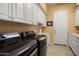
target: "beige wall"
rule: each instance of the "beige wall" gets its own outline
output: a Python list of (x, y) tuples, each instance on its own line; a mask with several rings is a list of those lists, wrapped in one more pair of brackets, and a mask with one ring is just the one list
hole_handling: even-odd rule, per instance
[(15, 32), (28, 31), (34, 30), (34, 28), (35, 26), (23, 24), (19, 23), (7, 22), (0, 22), (0, 32), (10, 32), (14, 31)]
[[(53, 12), (56, 10), (61, 10), (68, 9), (68, 32), (75, 32), (76, 30), (74, 26), (74, 18), (75, 8), (76, 4), (60, 4), (56, 5), (53, 6), (51, 5), (52, 6), (48, 5), (47, 8), (47, 12), (48, 10), (47, 17), (47, 22), (49, 20), (53, 20)], [(53, 27), (47, 27), (46, 30), (46, 32), (49, 32), (51, 37), (51, 42), (53, 45), (54, 41), (54, 34)], [(63, 19), (63, 21), (64, 21), (64, 20)]]
[(39, 29), (42, 29), (42, 32), (44, 32), (45, 27), (41, 27), (37, 25), (24, 24), (19, 23), (11, 22), (0, 21), (0, 32), (17, 32), (30, 31), (34, 31), (39, 32)]

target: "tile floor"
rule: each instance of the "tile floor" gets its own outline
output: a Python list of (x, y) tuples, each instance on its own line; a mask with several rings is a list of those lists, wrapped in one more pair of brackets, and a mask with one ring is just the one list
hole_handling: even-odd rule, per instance
[(57, 45), (52, 46), (54, 45), (50, 45), (47, 50), (47, 56), (74, 56), (73, 52), (71, 51), (69, 47), (65, 46)]

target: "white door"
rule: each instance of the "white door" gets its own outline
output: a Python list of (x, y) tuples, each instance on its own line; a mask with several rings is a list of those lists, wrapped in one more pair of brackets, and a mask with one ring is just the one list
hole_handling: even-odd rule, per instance
[(54, 14), (53, 25), (54, 23), (54, 31), (55, 35), (54, 39), (54, 43), (57, 44), (67, 45), (68, 35), (68, 10), (58, 10), (60, 11), (55, 11)]

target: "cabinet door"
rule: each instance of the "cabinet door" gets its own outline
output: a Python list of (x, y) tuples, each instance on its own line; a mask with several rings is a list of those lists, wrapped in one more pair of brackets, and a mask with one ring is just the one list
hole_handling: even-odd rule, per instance
[(44, 27), (45, 25), (45, 15), (43, 11), (39, 6), (38, 8), (38, 22), (42, 24)]
[(75, 41), (77, 38), (73, 36), (72, 37), (72, 49), (76, 55), (76, 41)]
[(38, 18), (37, 16), (38, 20), (38, 23), (41, 23), (42, 21), (41, 17), (42, 13), (41, 15), (41, 10), (39, 6), (38, 7)]
[(72, 46), (72, 35), (69, 34), (69, 45), (72, 49), (73, 44)]
[(13, 11), (12, 7), (12, 3), (9, 3), (8, 6), (9, 7), (8, 10), (8, 17), (12, 22), (12, 9)]
[(69, 35), (69, 45), (74, 52), (74, 46), (75, 48), (74, 44), (74, 40), (73, 35)]
[(12, 20), (10, 19), (9, 18), (9, 4), (7, 3), (0, 3), (0, 19), (3, 20)]
[(29, 23), (28, 18), (28, 3), (26, 3), (25, 6), (25, 23)]
[(73, 51), (76, 55), (79, 55), (79, 42), (78, 38), (72, 35), (69, 35), (69, 45)]
[(76, 9), (75, 18), (75, 26), (79, 26), (79, 9)]
[(79, 57), (79, 37), (77, 42), (76, 40), (77, 43), (76, 48), (76, 53)]
[(38, 6), (36, 4), (32, 4), (33, 13), (32, 14), (33, 24), (36, 25), (37, 25), (37, 21), (38, 11)]
[(40, 16), (39, 14), (40, 20), (40, 22), (43, 26), (43, 14), (41, 8), (40, 9), (40, 14), (39, 12)]
[(32, 4), (31, 3), (27, 3), (26, 6), (27, 10), (26, 14), (27, 12), (27, 18), (26, 23), (32, 24), (32, 20), (33, 22), (32, 17)]
[(79, 56), (79, 41), (77, 37), (74, 37), (74, 42), (73, 40), (74, 44), (74, 53)]
[(13, 21), (20, 22), (21, 23), (25, 23), (24, 14), (24, 4), (22, 3), (16, 3), (18, 4), (13, 4)]
[(46, 25), (45, 13), (43, 11), (43, 17), (42, 15), (43, 19), (43, 26), (47, 26)]

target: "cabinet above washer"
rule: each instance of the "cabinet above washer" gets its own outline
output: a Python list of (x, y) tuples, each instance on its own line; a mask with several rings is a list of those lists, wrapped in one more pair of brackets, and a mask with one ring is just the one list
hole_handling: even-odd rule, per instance
[(11, 9), (12, 11), (11, 7), (11, 3), (0, 3), (0, 20), (6, 20), (11, 21), (11, 15), (12, 17), (11, 13)]
[(29, 3), (0, 3), (0, 18), (1, 20), (5, 20), (13, 22), (26, 24), (37, 25), (39, 23), (43, 24), (43, 26), (45, 26), (46, 20), (45, 16), (45, 12), (43, 11), (41, 6), (39, 5), (41, 4)]

